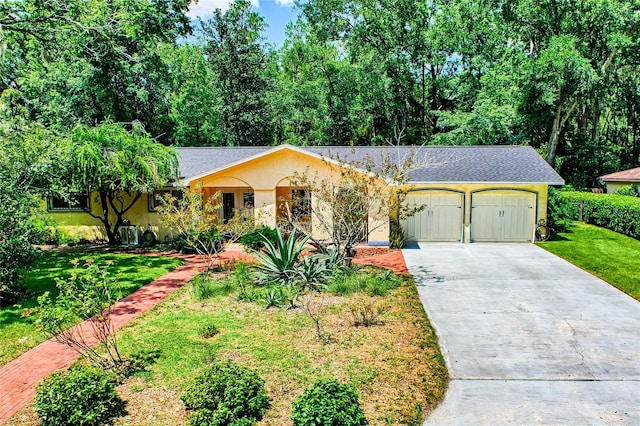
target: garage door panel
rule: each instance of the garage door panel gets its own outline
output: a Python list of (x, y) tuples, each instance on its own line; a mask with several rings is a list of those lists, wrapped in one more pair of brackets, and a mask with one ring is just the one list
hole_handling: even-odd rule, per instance
[(401, 224), (406, 233), (408, 241), (420, 241), (426, 239), (426, 226), (428, 219), (428, 211), (426, 207), (429, 201), (427, 196), (417, 195), (409, 195), (404, 203), (411, 209), (422, 207), (424, 208), (413, 215), (403, 220)]
[(535, 194), (513, 191), (515, 192), (487, 193), (475, 194), (472, 199), (472, 215), (471, 219), (472, 229), (472, 240), (477, 242), (490, 241), (520, 242), (531, 241), (533, 230), (535, 214)]
[(412, 216), (402, 221), (402, 225), (409, 241), (460, 241), (462, 233), (463, 209), (463, 195), (456, 193), (435, 193), (423, 194), (409, 194), (405, 202), (410, 208), (423, 206), (423, 209)]
[(531, 240), (532, 236), (533, 211), (533, 207), (525, 204), (526, 205), (519, 205), (505, 206), (503, 241), (526, 241)]
[(431, 241), (461, 241), (462, 206), (460, 200), (452, 200), (457, 202), (450, 204), (439, 204), (433, 201), (431, 209), (432, 214), (430, 224), (430, 229), (431, 233), (430, 238)]
[(483, 242), (494, 241), (499, 241), (501, 234), (501, 215), (502, 199), (500, 195), (488, 194), (482, 194), (474, 196), (473, 200), (471, 221), (472, 227), (472, 237), (473, 241)]

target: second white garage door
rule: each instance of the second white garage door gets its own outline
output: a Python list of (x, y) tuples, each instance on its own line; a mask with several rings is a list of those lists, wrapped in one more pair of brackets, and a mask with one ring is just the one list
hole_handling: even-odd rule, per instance
[(404, 202), (411, 208), (422, 205), (423, 209), (412, 216), (402, 221), (402, 225), (409, 241), (447, 241), (452, 242), (461, 241), (462, 235), (463, 211), (464, 196), (460, 193), (440, 191), (411, 192)]
[(535, 214), (536, 198), (534, 193), (518, 191), (487, 191), (478, 193), (472, 195), (471, 218), (471, 227), (472, 241), (494, 241), (519, 242), (532, 241), (535, 222)]

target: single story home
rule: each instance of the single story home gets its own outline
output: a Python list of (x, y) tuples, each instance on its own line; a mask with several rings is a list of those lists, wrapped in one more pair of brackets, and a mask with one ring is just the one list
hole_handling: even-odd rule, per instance
[(640, 167), (635, 168), (614, 173), (601, 176), (600, 175), (600, 179), (606, 183), (606, 189), (607, 193), (613, 193), (622, 188), (623, 187), (633, 184), (640, 186)]
[[(292, 184), (297, 174), (307, 172), (322, 178), (335, 174), (336, 166), (360, 165), (364, 160), (379, 165), (386, 159), (399, 163), (413, 157), (413, 166), (409, 168), (403, 189), (409, 192), (404, 203), (422, 208), (416, 214), (401, 221), (401, 225), (409, 241), (508, 242), (533, 241), (536, 223), (547, 216), (547, 193), (549, 185), (563, 185), (564, 181), (533, 148), (526, 146), (509, 146), (339, 147), (304, 147), (282, 145), (275, 147), (192, 147), (176, 148), (179, 156), (180, 183), (193, 189), (197, 188), (209, 196), (222, 193), (221, 217), (225, 219), (241, 210), (252, 213), (257, 221), (274, 227), (284, 215), (278, 199), (306, 196), (305, 189)], [(99, 237), (101, 230), (100, 223), (78, 210), (72, 211), (68, 205), (61, 206), (49, 201), (51, 217), (70, 233), (84, 232), (90, 239)], [(130, 223), (155, 230), (163, 241), (170, 238), (170, 231), (162, 229), (155, 207), (159, 191), (142, 198), (127, 214)], [(383, 226), (372, 226), (368, 244), (386, 245), (389, 240), (389, 218), (377, 218), (371, 215), (369, 221), (384, 221)], [(307, 195), (310, 209), (319, 208), (312, 193)], [(88, 204), (83, 208), (96, 209), (101, 207)], [(83, 202), (90, 203), (92, 196)]]

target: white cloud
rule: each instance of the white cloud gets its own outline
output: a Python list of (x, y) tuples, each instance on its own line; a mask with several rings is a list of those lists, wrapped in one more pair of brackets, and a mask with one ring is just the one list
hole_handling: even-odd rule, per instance
[[(229, 7), (233, 0), (200, 0), (196, 3), (191, 3), (189, 7), (189, 11), (187, 14), (190, 18), (194, 18), (198, 17), (205, 18), (211, 16), (216, 8), (226, 11)], [(259, 6), (259, 0), (251, 0), (251, 4), (256, 8), (260, 7)], [(287, 2), (290, 0), (276, 0), (279, 2)]]
[(294, 4), (294, 0), (275, 0), (276, 3), (285, 6), (291, 6)]

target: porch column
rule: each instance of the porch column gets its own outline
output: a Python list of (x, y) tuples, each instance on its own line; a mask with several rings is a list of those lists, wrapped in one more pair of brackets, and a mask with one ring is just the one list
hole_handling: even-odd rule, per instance
[(389, 245), (389, 234), (390, 230), (389, 223), (389, 214), (386, 209), (380, 209), (378, 205), (372, 205), (369, 212), (368, 219), (368, 228), (370, 232), (368, 236), (368, 241), (369, 245)]
[(276, 210), (275, 197), (276, 199), (275, 189), (254, 189), (254, 206), (256, 226), (265, 225), (274, 228), (276, 227)]

